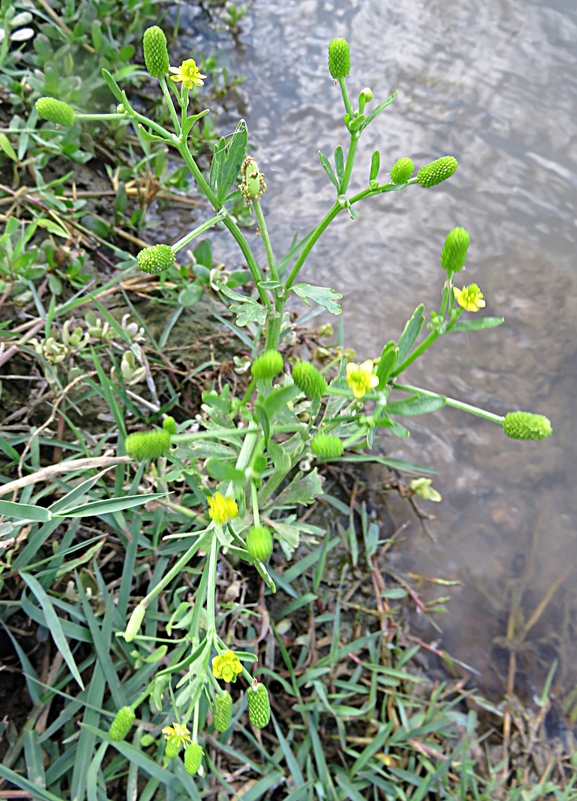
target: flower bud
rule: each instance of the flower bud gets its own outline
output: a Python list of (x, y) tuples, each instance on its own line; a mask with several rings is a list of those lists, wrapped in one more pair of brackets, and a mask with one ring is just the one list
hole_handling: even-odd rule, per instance
[(201, 766), (202, 757), (204, 752), (201, 746), (197, 743), (191, 743), (186, 749), (184, 759), (184, 764), (186, 772), (191, 775), (197, 774)]
[(328, 458), (336, 458), (341, 456), (343, 452), (343, 442), (336, 436), (328, 434), (317, 434), (312, 439), (310, 444), (312, 452), (317, 456)]
[(175, 256), (171, 246), (164, 244), (158, 244), (147, 248), (140, 251), (137, 256), (137, 261), (139, 269), (144, 272), (150, 274), (156, 274), (165, 271), (175, 264)]
[(169, 73), (169, 60), (166, 36), (159, 26), (152, 26), (145, 31), (143, 38), (143, 48), (146, 67), (150, 75), (158, 78)]
[(171, 759), (176, 757), (179, 753), (182, 747), (181, 743), (177, 740), (167, 740), (165, 747), (165, 756)]
[(282, 371), (284, 364), (282, 355), (277, 350), (270, 350), (265, 352), (255, 360), (252, 366), (252, 374), (254, 378), (258, 380), (273, 377)]
[(263, 562), (269, 558), (273, 549), (273, 541), (271, 533), (269, 529), (263, 526), (253, 526), (249, 531), (246, 538), (246, 544), (247, 550), (250, 556)]
[(63, 126), (70, 127), (74, 124), (74, 119), (75, 113), (70, 105), (62, 101), (47, 97), (44, 97), (37, 100), (35, 105), (37, 113), (40, 118)]
[(131, 707), (127, 706), (123, 706), (117, 713), (109, 728), (109, 735), (112, 740), (117, 742), (124, 740), (133, 725), (135, 718), (135, 714)]
[(270, 703), (268, 693), (266, 687), (255, 680), (256, 688), (250, 687), (247, 691), (247, 697), (249, 716), (250, 721), (256, 728), (264, 728), (268, 723), (270, 719)]
[(373, 93), (370, 87), (366, 87), (361, 91), (360, 96), (360, 101), (362, 99), (365, 103), (370, 102), (373, 98)]
[(144, 432), (136, 432), (128, 435), (125, 440), (125, 449), (128, 455), (136, 461), (150, 460), (161, 456), (169, 450), (170, 446), (170, 433), (164, 429)]
[(390, 175), (391, 179), (394, 184), (399, 184), (407, 182), (412, 176), (414, 169), (414, 162), (409, 157), (404, 157), (397, 160), (397, 161), (391, 170)]
[(503, 424), (503, 428), (506, 435), (514, 439), (522, 439), (541, 440), (551, 435), (552, 431), (551, 423), (548, 418), (542, 415), (518, 411), (508, 413), (505, 417)]
[(231, 726), (232, 712), (232, 699), (230, 693), (226, 692), (216, 697), (213, 719), (215, 729), (220, 732), (225, 732)]
[(135, 638), (139, 631), (146, 612), (146, 607), (140, 602), (134, 609), (127, 625), (124, 635), (125, 641), (130, 642)]
[(320, 326), (317, 330), (317, 335), (320, 337), (327, 338), (333, 336), (334, 331), (333, 326), (329, 323)]
[(176, 423), (173, 417), (168, 416), (163, 419), (163, 429), (171, 435), (177, 435), (177, 430)]
[(417, 174), (417, 178), (420, 185), (425, 188), (429, 188), (438, 184), (451, 177), (455, 172), (458, 166), (458, 162), (453, 156), (445, 156), (430, 163), (421, 168)]
[(470, 242), (470, 235), (463, 227), (456, 227), (449, 232), (445, 240), (441, 256), (441, 265), (447, 272), (449, 279), (456, 272), (460, 271), (465, 263)]
[(326, 379), (324, 377), (311, 362), (302, 361), (296, 364), (292, 371), (292, 375), (294, 382), (305, 395), (309, 399), (319, 399), (326, 393), (328, 386)]
[(328, 61), (329, 71), (334, 80), (338, 80), (347, 76), (350, 71), (350, 48), (348, 42), (343, 38), (336, 38), (331, 41), (328, 48)]

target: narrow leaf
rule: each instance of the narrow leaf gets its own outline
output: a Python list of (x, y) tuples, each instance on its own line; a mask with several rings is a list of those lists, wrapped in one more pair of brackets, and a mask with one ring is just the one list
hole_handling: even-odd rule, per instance
[(377, 149), (372, 155), (370, 171), (370, 181), (377, 180), (380, 167), (380, 153)]
[(500, 317), (485, 317), (483, 318), (466, 320), (458, 322), (451, 326), (450, 331), (476, 331), (494, 328), (500, 325), (504, 322), (504, 318)]
[(325, 156), (319, 151), (318, 153), (321, 164), (323, 167), (329, 178), (337, 190), (339, 189), (339, 183), (326, 156)]
[(21, 570), (20, 575), (38, 601), (44, 613), (51, 634), (58, 649), (66, 662), (71, 673), (81, 688), (84, 689), (84, 685), (64, 634), (60, 620), (56, 613), (49, 597), (36, 578)]
[(370, 123), (389, 105), (394, 101), (397, 95), (397, 91), (395, 91), (390, 97), (374, 109), (373, 111), (367, 118), (362, 125), (360, 129), (362, 131), (367, 128)]
[(28, 520), (45, 523), (51, 520), (51, 515), (49, 510), (43, 507), (33, 505), (23, 504), (7, 501), (0, 501), (0, 515), (4, 515), (19, 520)]
[(397, 362), (398, 351), (394, 342), (390, 341), (383, 349), (380, 361), (378, 365), (376, 374), (379, 379), (378, 389), (383, 389), (386, 385), (389, 377)]
[(444, 397), (418, 396), (404, 400), (396, 401), (387, 404), (386, 408), (387, 414), (403, 416), (415, 416), (432, 412), (441, 408), (445, 405), (446, 401)]
[(398, 347), (398, 354), (397, 363), (401, 365), (410, 352), (420, 332), (424, 322), (424, 305), (420, 304), (415, 311), (405, 326), (404, 330), (399, 340)]
[(344, 170), (345, 166), (343, 148), (339, 145), (335, 148), (334, 155), (335, 167), (337, 172), (337, 176), (340, 184), (342, 181), (344, 174)]
[(148, 494), (136, 495), (89, 502), (81, 506), (69, 509), (58, 515), (54, 515), (54, 517), (76, 517), (99, 516), (116, 512), (140, 506), (148, 502), (162, 498), (167, 496), (163, 493), (152, 493)]

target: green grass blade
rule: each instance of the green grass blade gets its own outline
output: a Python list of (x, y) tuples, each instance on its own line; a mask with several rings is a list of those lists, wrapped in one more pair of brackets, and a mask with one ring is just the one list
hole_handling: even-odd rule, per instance
[(44, 613), (48, 627), (56, 645), (63, 657), (74, 678), (83, 690), (84, 686), (77, 667), (62, 628), (61, 622), (55, 611), (51, 601), (49, 597), (38, 581), (32, 576), (21, 570), (20, 575), (38, 601)]

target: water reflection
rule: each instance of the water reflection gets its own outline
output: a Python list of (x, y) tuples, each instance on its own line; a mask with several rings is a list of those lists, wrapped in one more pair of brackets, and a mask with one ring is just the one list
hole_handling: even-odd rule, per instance
[(356, 222), (341, 218), (314, 249), (303, 278), (343, 291), (345, 331), (361, 357), (375, 356), (387, 339), (397, 335), (419, 299), (430, 309), (436, 303), (442, 280), (438, 259), (446, 231), (463, 224), (473, 237), (466, 280), (479, 282), (487, 298), (489, 315), (505, 315), (507, 325), (497, 332), (458, 334), (439, 343), (425, 366), (410, 368), (410, 380), (501, 413), (518, 407), (544, 413), (553, 420), (554, 436), (544, 443), (513, 443), (488, 423), (449, 409), (411, 424), (412, 440), (387, 442), (389, 452), (436, 466), (444, 503), (434, 508), (437, 543), (428, 542), (416, 524), (411, 528), (402, 566), (422, 573), (461, 577), (466, 587), (455, 592), (444, 622), (446, 648), (481, 671), (486, 687), (498, 687), (506, 653), (491, 641), (505, 632), (513, 588), (519, 597), (519, 615), (528, 621), (554, 581), (566, 578), (528, 634), (531, 645), (520, 661), (527, 691), (532, 691), (556, 654), (563, 658), (558, 678), (567, 686), (575, 684), (576, 574), (566, 572), (577, 560), (575, 475), (577, 442), (572, 404), (577, 394), (577, 293), (575, 265), (577, 154), (577, 11), (570, 1), (529, 2), (460, 0), (449, 7), (440, 0), (408, 0), (386, 4), (379, 0), (256, 1), (243, 27), (245, 86), (250, 105), (248, 121), (257, 156), (269, 187), (264, 204), (273, 238), (287, 249), (295, 232), (306, 233), (332, 202), (332, 188), (315, 156), (318, 149), (330, 156), (338, 143), (345, 144), (339, 92), (326, 70), (326, 44), (334, 36), (346, 36), (353, 49), (352, 94), (369, 84), (380, 101), (399, 88), (399, 98), (364, 135), (351, 189), (366, 186), (372, 149), (379, 148), (384, 171), (400, 156), (410, 155), (418, 166), (444, 154), (454, 154), (462, 164), (453, 180), (432, 190), (412, 189), (365, 203)]

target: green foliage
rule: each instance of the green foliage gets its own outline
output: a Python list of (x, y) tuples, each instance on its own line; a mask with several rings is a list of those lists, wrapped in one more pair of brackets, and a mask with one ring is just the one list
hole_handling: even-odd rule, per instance
[[(378, 589), (376, 629), (364, 620), (359, 638), (338, 638), (344, 600), (339, 589), (334, 605), (325, 604), (323, 581), (328, 554), (341, 540), (306, 519), (320, 499), (348, 516), (342, 538), (354, 569), (360, 564), (354, 509), (326, 493), (325, 477), (312, 457), (350, 465), (373, 462), (416, 474), (432, 470), (372, 453), (378, 431), (403, 438), (411, 432), (393, 418), (409, 418), (451, 406), (502, 426), (509, 436), (539, 439), (552, 433), (547, 418), (522, 412), (500, 416), (438, 393), (401, 383), (399, 377), (443, 335), (495, 327), (502, 318), (462, 319), (466, 308), (456, 307), (452, 275), (466, 254), (464, 234), (454, 234), (443, 252), (448, 275), (425, 331), (424, 304), (418, 305), (397, 341), (386, 342), (379, 357), (355, 364), (343, 344), (313, 352), (314, 362), (294, 359), (295, 331), (285, 304), (293, 296), (340, 315), (339, 292), (296, 281), (309, 253), (332, 222), (345, 211), (353, 225), (362, 202), (383, 193), (434, 186), (454, 174), (458, 161), (448, 156), (423, 167), (414, 179), (412, 159), (397, 160), (388, 183), (379, 183), (380, 155), (373, 154), (368, 185), (355, 195), (348, 191), (362, 133), (395, 98), (395, 93), (368, 111), (374, 95), (367, 86), (354, 110), (346, 93), (351, 54), (345, 39), (329, 45), (329, 69), (342, 91), (347, 148), (337, 145), (333, 167), (324, 155), (320, 160), (335, 190), (334, 203), (317, 225), (277, 262), (260, 202), (265, 180), (250, 156), (247, 124), (241, 119), (232, 135), (216, 141), (208, 174), (199, 167), (194, 139), (208, 120), (194, 103), (200, 84), (171, 93), (164, 80), (168, 63), (161, 28), (148, 28), (144, 44), (147, 69), (159, 77), (164, 107), (147, 115), (127, 90), (144, 76), (131, 61), (142, 25), (134, 11), (150, 12), (152, 5), (134, 3), (124, 47), (111, 55), (111, 26), (122, 19), (123, 10), (111, 0), (86, 5), (72, 1), (61, 9), (66, 27), (50, 35), (37, 31), (33, 57), (45, 70), (31, 78), (32, 97), (18, 96), (22, 107), (44, 93), (39, 112), (69, 119), (52, 95), (77, 108), (93, 89), (95, 114), (75, 112), (69, 132), (29, 131), (13, 120), (16, 140), (1, 145), (8, 159), (22, 161), (31, 149), (38, 175), (54, 153), (83, 161), (91, 153), (80, 148), (83, 127), (106, 123), (113, 141), (123, 142), (130, 124), (135, 130), (141, 160), (115, 172), (114, 220), (139, 228), (145, 217), (145, 201), (129, 218), (127, 185), (153, 164), (160, 182), (171, 147), (182, 162), (171, 185), (185, 187), (189, 174), (214, 213), (177, 243), (148, 246), (135, 258), (116, 247), (123, 268), (104, 286), (44, 309), (33, 282), (53, 271), (49, 243), (31, 254), (26, 248), (38, 227), (77, 225), (105, 242), (118, 227), (81, 212), (78, 202), (47, 191), (50, 212), (21, 229), (9, 221), (0, 242), (3, 279), (15, 296), (37, 303), (41, 322), (20, 346), (41, 364), (73, 442), (46, 437), (41, 429), (1, 441), (10, 468), (26, 466), (26, 481), (11, 488), (20, 498), (0, 501), (1, 532), (13, 541), (4, 569), (21, 581), (21, 613), (50, 635), (60, 655), (49, 686), (42, 683), (25, 653), (18, 650), (35, 710), (59, 706), (43, 734), (28, 724), (0, 775), (34, 797), (96, 799), (126, 783), (127, 796), (151, 800), (200, 796), (214, 791), (202, 778), (203, 742), (213, 780), (232, 789), (212, 757), (215, 749), (242, 763), (257, 777), (244, 797), (256, 800), (280, 788), (291, 799), (387, 798), (420, 801), (434, 792), (445, 797), (480, 797), (468, 750), (474, 743), (475, 715), (456, 710), (468, 694), (443, 686), (419, 695), (424, 679), (395, 623), (391, 628), (383, 602), (406, 597), (404, 587)], [(161, 403), (155, 383), (167, 377), (163, 349), (181, 312), (206, 294), (224, 305), (222, 325), (237, 338), (234, 381), (227, 384), (217, 370), (203, 393), (200, 411), (178, 422), (168, 415), (181, 399), (167, 378)], [(118, 322), (97, 299), (136, 266), (158, 278), (159, 301), (173, 306), (171, 321), (156, 343), (143, 323)], [(196, 242), (189, 268), (174, 255), (214, 226), (228, 230), (248, 268), (231, 273), (215, 263), (209, 239)], [(105, 407), (106, 433), (86, 440), (68, 412), (83, 402)], [(266, 253), (266, 273), (238, 223), (238, 204), (249, 199)], [(381, 544), (378, 524), (360, 510), (364, 558), (371, 571)], [(54, 484), (42, 485), (40, 446), (68, 450)], [(106, 542), (123, 554), (121, 575), (106, 579), (95, 557)], [(281, 688), (299, 722), (272, 719), (268, 681)], [(321, 640), (308, 628), (288, 646), (279, 630), (298, 621), (298, 610), (307, 611), (307, 627), (327, 625)], [(291, 567), (265, 565), (272, 552), (273, 534), (288, 559), (305, 543)], [(99, 526), (93, 540), (76, 539), (79, 518), (92, 518)], [(428, 480), (416, 478), (407, 493), (439, 501)], [(267, 595), (278, 588), (288, 596), (278, 614), (265, 609)], [(89, 300), (96, 309), (77, 322), (59, 320)], [(217, 681), (237, 681), (241, 691), (235, 706)], [(250, 600), (240, 593), (235, 572), (250, 571)], [(80, 49), (89, 54), (89, 66), (70, 81)], [(256, 728), (269, 727), (265, 746), (244, 727), (247, 719)], [(147, 339), (155, 349), (154, 372), (139, 342)], [(24, 747), (28, 777), (12, 769)], [(121, 444), (116, 457), (103, 449), (109, 438)], [(236, 750), (245, 740), (262, 763)], [(3, 2), (5, 31), (17, 23)], [(125, 432), (126, 428), (159, 425), (163, 430)], [(346, 737), (356, 724), (371, 736)], [(152, 402), (133, 389), (145, 383)], [(338, 757), (325, 754), (337, 739)], [(44, 771), (43, 748), (53, 763)]]

